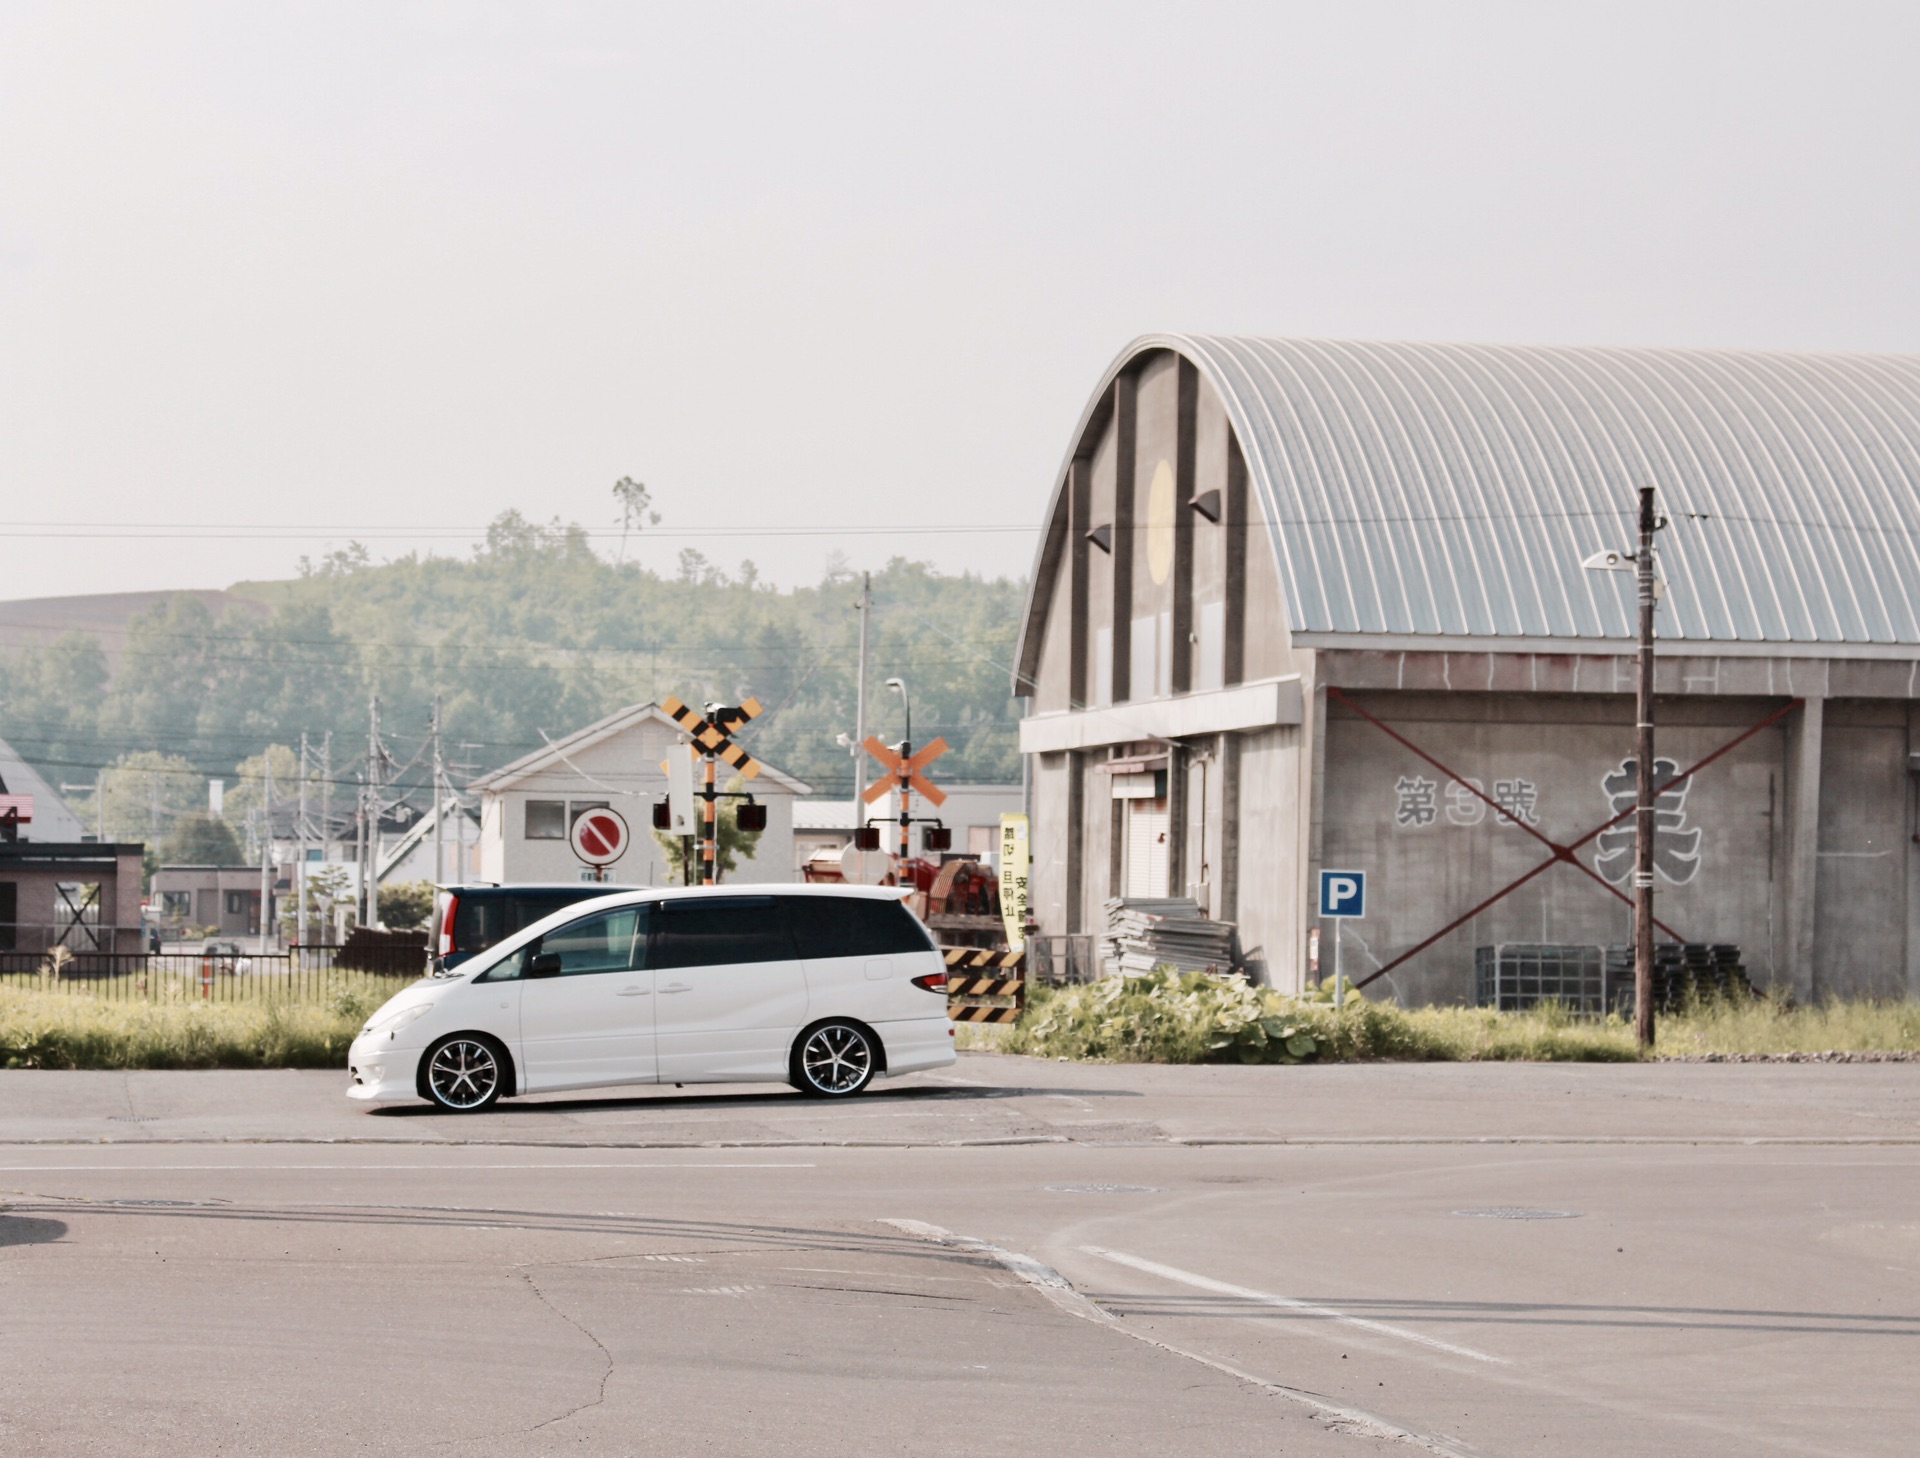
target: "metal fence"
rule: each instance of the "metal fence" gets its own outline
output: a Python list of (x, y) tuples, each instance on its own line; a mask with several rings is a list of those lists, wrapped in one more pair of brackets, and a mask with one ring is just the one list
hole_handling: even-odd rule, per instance
[(1030, 937), (1026, 943), (1032, 980), (1055, 985), (1096, 981), (1100, 974), (1095, 953), (1095, 938), (1089, 934), (1056, 934)]
[(46, 952), (0, 951), (0, 987), (123, 1000), (197, 1000), (222, 1003), (263, 1001), (321, 1002), (369, 980), (396, 989), (426, 973), (424, 959), (416, 952), (400, 958), (360, 949), (343, 959), (341, 947), (297, 947), (278, 952), (219, 952), (110, 953), (56, 949)]

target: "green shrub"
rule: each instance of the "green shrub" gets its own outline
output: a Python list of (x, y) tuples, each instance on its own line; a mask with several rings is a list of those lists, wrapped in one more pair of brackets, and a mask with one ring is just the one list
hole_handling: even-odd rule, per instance
[(1629, 1060), (1637, 1057), (1631, 1029), (1618, 1020), (1581, 1021), (1555, 1005), (1522, 1015), (1461, 1008), (1407, 1010), (1350, 992), (1342, 1009), (1333, 1008), (1330, 993), (1320, 989), (1298, 997), (1251, 986), (1242, 979), (1163, 970), (1061, 989), (1034, 988), (1027, 1014), (995, 1044), (1006, 1052), (1102, 1061), (1286, 1063), (1387, 1059), (1418, 1060), (1454, 1059)]
[(11, 1068), (94, 1069), (344, 1067), (346, 1049), (365, 1019), (358, 990), (344, 990), (331, 1006), (273, 1000), (237, 1003), (208, 1003), (175, 996), (153, 1001), (115, 1001), (81, 995), (0, 988), (0, 1066)]
[[(1162, 970), (1060, 989), (1034, 986), (1026, 1015), (1010, 1029), (963, 1027), (961, 1046), (1062, 1058), (1108, 1061), (1285, 1063), (1361, 1060), (1443, 1060), (1632, 1061), (1639, 1057), (1631, 1026), (1620, 1018), (1580, 1018), (1556, 1003), (1518, 1014), (1462, 1007), (1400, 1008), (1349, 992), (1345, 1007), (1336, 1011), (1326, 986), (1296, 996), (1249, 986), (1244, 980)], [(1920, 1050), (1920, 1003), (1863, 1001), (1799, 1007), (1769, 998), (1695, 1001), (1657, 1021), (1655, 1056)]]

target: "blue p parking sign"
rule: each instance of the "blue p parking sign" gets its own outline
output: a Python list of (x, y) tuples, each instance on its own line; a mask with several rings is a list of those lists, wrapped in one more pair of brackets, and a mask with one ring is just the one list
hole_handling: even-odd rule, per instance
[(1319, 892), (1319, 917), (1324, 918), (1365, 918), (1366, 872), (1351, 870), (1324, 870), (1320, 873)]

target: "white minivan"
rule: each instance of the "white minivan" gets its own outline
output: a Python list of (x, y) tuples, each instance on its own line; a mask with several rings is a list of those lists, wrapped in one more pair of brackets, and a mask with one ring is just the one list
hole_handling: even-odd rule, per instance
[(956, 1060), (943, 957), (896, 890), (838, 885), (631, 891), (569, 905), (465, 962), (396, 994), (371, 1017), (349, 1049), (350, 1098), (371, 1102), (425, 1099), (448, 1111), (474, 1112), (510, 1095), (646, 1083), (785, 1081), (811, 1095), (842, 1098), (861, 1092), (873, 1078), (947, 1066)]

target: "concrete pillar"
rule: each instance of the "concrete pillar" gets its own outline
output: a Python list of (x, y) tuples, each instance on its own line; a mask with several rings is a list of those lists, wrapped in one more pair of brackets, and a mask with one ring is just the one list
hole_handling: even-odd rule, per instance
[(1914, 756), (1920, 752), (1920, 704), (1908, 703), (1908, 758), (1902, 786), (1907, 802), (1905, 855), (1907, 864), (1906, 888), (1907, 896), (1905, 958), (1905, 982), (1907, 997), (1920, 1001), (1920, 822), (1916, 822), (1916, 788), (1913, 776)]
[(1786, 898), (1782, 964), (1779, 970), (1797, 999), (1806, 1003), (1819, 994), (1815, 937), (1824, 698), (1810, 697), (1787, 720), (1784, 801), (1783, 880)]

